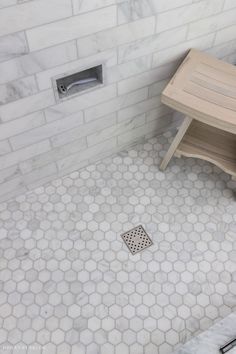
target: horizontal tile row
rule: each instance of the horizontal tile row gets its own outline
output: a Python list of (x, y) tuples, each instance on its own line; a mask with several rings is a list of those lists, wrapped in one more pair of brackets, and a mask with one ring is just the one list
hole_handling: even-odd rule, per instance
[[(69, 18), (42, 26), (31, 29), (26, 32), (30, 50), (32, 51), (37, 50), (48, 47), (80, 37), (82, 37), (104, 30), (102, 29), (110, 28), (116, 26), (117, 20), (117, 10), (116, 6), (109, 6), (87, 14), (82, 14), (78, 16), (69, 17)], [(69, 0), (62, 0), (67, 2)]]
[(146, 17), (163, 12), (170, 10), (174, 8), (181, 7), (192, 3), (192, 0), (180, 0), (176, 1), (170, 0), (160, 0), (156, 1), (150, 0), (140, 0), (132, 1), (127, 0), (118, 4), (118, 24), (126, 23), (132, 21), (145, 17)]
[(64, 18), (68, 17), (72, 15), (72, 8), (70, 3), (66, 0), (38, 0), (36, 1), (31, 1), (14, 6), (7, 7), (0, 10), (0, 36), (24, 30), (28, 28), (34, 27)]

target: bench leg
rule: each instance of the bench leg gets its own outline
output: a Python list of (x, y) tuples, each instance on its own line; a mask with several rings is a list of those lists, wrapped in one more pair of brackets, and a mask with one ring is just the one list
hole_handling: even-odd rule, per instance
[(192, 121), (192, 118), (186, 116), (175, 137), (166, 154), (160, 166), (161, 171), (162, 170), (165, 170), (169, 162), (173, 156), (179, 144), (183, 138), (186, 132)]

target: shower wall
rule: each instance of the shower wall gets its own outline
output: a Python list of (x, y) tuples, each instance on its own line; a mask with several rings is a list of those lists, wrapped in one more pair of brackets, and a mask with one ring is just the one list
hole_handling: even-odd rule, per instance
[[(236, 61), (236, 0), (230, 0), (30, 0), (0, 0), (0, 201), (31, 189), (59, 176), (64, 175), (114, 152), (125, 148), (141, 139), (158, 134), (176, 124), (172, 118), (170, 110), (160, 104), (160, 93), (187, 52), (192, 47), (208, 51), (219, 57), (232, 62)], [(104, 65), (105, 85), (62, 102), (56, 101), (51, 78), (65, 73), (90, 67), (100, 64)]]

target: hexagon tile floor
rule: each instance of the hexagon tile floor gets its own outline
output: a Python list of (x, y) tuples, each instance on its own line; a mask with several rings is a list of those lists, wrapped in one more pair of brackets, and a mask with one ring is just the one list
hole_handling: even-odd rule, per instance
[[(54, 181), (27, 194), (0, 205), (0, 288), (0, 353), (89, 354), (168, 354), (186, 340), (211, 326), (214, 321), (226, 316), (236, 308), (236, 207), (235, 186), (228, 176), (212, 165), (199, 160), (189, 159), (173, 159), (165, 173), (159, 171), (158, 166), (171, 138), (171, 133), (161, 137), (153, 138), (126, 151), (101, 161), (69, 176)], [(143, 225), (153, 241), (153, 245), (135, 256), (130, 254), (120, 235), (139, 224)]]

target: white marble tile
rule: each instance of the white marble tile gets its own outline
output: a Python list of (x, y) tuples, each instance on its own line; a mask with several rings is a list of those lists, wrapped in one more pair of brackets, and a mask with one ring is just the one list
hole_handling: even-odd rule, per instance
[(143, 88), (136, 91), (128, 93), (128, 94), (122, 96), (118, 96), (117, 98), (111, 100), (104, 103), (102, 103), (94, 107), (88, 108), (85, 112), (85, 121), (88, 122), (92, 121), (104, 116), (105, 115), (118, 111), (123, 108), (133, 104), (137, 103), (146, 99), (148, 94), (148, 90), (147, 88)]
[(135, 59), (135, 60), (117, 65), (111, 67), (106, 69), (106, 75), (108, 83), (118, 82), (119, 81), (126, 78), (137, 75), (150, 69), (151, 67), (152, 62), (151, 57), (147, 55), (143, 57)]
[[(159, 118), (172, 113), (173, 113), (171, 109), (170, 108), (165, 106), (162, 103), (162, 105), (158, 107), (147, 112), (146, 113), (146, 121), (147, 123), (152, 121), (154, 120), (161, 119), (163, 118)], [(180, 124), (176, 124), (177, 127)], [(173, 121), (174, 119), (176, 117), (173, 117)]]
[(146, 100), (142, 102), (136, 103), (138, 104), (131, 105), (127, 107), (120, 110), (119, 109), (118, 116), (118, 122), (124, 121), (136, 116), (139, 114), (145, 113), (161, 105), (160, 96), (156, 96), (154, 97)]
[(2, 124), (1, 123), (0, 136), (0, 140), (19, 134), (28, 130), (32, 129), (45, 123), (45, 119), (44, 116), (42, 112), (37, 112), (26, 116), (22, 118), (19, 118), (16, 120)]
[[(234, 261), (235, 249), (234, 235), (235, 221), (235, 209), (234, 188), (227, 175), (206, 162), (190, 159), (174, 159), (166, 172), (159, 171), (158, 166), (173, 136), (173, 132), (169, 132), (141, 143), (89, 166), (84, 158), (116, 149), (116, 140), (106, 140), (90, 148), (68, 145), (68, 150), (73, 151), (73, 155), (60, 161), (61, 172), (80, 167), (86, 162), (85, 167), (66, 176), (49, 182), (55, 167), (50, 161), (37, 169), (35, 160), (34, 170), (27, 177), (35, 178), (38, 173), (46, 184), (33, 190), (0, 205), (0, 240), (2, 257), (0, 275), (3, 282), (0, 295), (0, 309), (3, 319), (0, 331), (0, 346), (7, 344), (14, 345), (15, 341), (35, 342), (46, 353), (75, 354), (79, 352), (87, 354), (99, 352), (106, 354), (161, 353), (169, 354), (178, 349), (184, 342), (210, 327), (212, 323), (235, 310), (234, 285), (236, 266)], [(131, 228), (134, 223), (142, 223), (153, 241), (153, 245), (132, 259), (121, 239), (119, 234)], [(229, 326), (217, 325), (217, 337), (210, 331), (200, 337), (207, 340), (210, 352), (216, 349), (233, 334), (232, 321)], [(122, 139), (129, 141), (132, 133), (138, 138), (141, 131), (149, 133), (149, 124), (126, 132)], [(198, 337), (181, 352), (186, 353), (202, 348)], [(224, 238), (218, 239), (208, 228), (215, 230), (224, 230)], [(197, 218), (199, 232), (194, 231)], [(155, 129), (157, 121), (150, 126)], [(163, 124), (168, 123), (163, 116)]]
[(25, 97), (30, 96), (38, 92), (38, 88), (35, 77), (34, 76), (30, 76), (18, 80), (6, 83), (7, 84), (0, 85), (0, 105), (6, 104), (17, 100)]
[(24, 116), (29, 113), (38, 111), (54, 104), (55, 102), (55, 98), (52, 89), (48, 89), (50, 90), (43, 91), (37, 94), (23, 98), (17, 101), (12, 102), (8, 104), (1, 106), (0, 107), (0, 117), (3, 122), (5, 122)]
[(174, 8), (180, 7), (191, 4), (193, 0), (181, 0), (177, 2), (170, 0), (163, 0), (159, 1), (151, 0), (143, 0), (145, 1), (137, 0), (126, 1), (119, 2), (118, 7), (118, 20), (119, 24), (120, 24), (136, 20), (144, 17), (158, 14), (158, 13), (170, 10)]
[(26, 132), (21, 133), (16, 136), (10, 138), (10, 143), (14, 150), (20, 149), (25, 146), (28, 146), (42, 140), (49, 138), (53, 136), (61, 133), (64, 131), (69, 130), (76, 127), (82, 123), (83, 117), (82, 111), (65, 119), (57, 120), (54, 122), (42, 125)]
[(52, 121), (57, 119), (61, 119), (72, 114), (78, 113), (78, 109), (83, 110), (89, 107), (97, 105), (102, 102), (110, 100), (117, 96), (117, 92), (116, 85), (110, 85), (88, 93), (85, 93), (68, 101), (65, 101), (61, 103), (51, 107), (45, 110), (45, 113), (47, 121)]
[(17, 33), (11, 34), (0, 38), (0, 62), (4, 61), (9, 60), (16, 57), (27, 54), (28, 52), (28, 48), (24, 32), (19, 32)]
[(33, 182), (41, 181), (44, 178), (50, 176), (55, 179), (57, 175), (57, 170), (56, 165), (55, 163), (51, 163), (39, 168), (39, 169), (34, 170), (31, 172), (27, 174), (24, 174), (23, 177), (24, 183), (27, 185), (31, 185), (32, 187)]
[(0, 188), (0, 197), (7, 194), (12, 191), (19, 190), (23, 187), (24, 187), (24, 184), (22, 176), (18, 176), (15, 178), (13, 178), (3, 183), (1, 183)]
[[(23, 162), (20, 163), (20, 169), (23, 174), (25, 174), (53, 162), (64, 158), (71, 154), (75, 154), (79, 155), (80, 150), (84, 151), (83, 150), (86, 148), (86, 140), (85, 138), (81, 138), (79, 139), (53, 149), (49, 148), (45, 150), (42, 149), (42, 151), (32, 158), (29, 157), (27, 160), (22, 159)], [(26, 149), (30, 149), (27, 147), (22, 150)]]
[(227, 10), (235, 7), (235, 2), (232, 0), (225, 0), (224, 9)]
[(71, 166), (75, 165), (79, 162), (89, 159), (104, 152), (106, 152), (108, 147), (111, 150), (117, 146), (116, 138), (112, 138), (101, 143), (86, 149), (83, 151), (81, 151), (79, 155), (77, 154), (72, 154), (69, 156), (65, 158), (58, 161), (57, 164), (59, 171), (62, 170), (67, 169)]
[(11, 152), (11, 147), (8, 141), (9, 140), (4, 140), (0, 141), (0, 156), (3, 155), (7, 154), (7, 153)]
[(113, 113), (109, 115), (94, 121), (90, 123), (82, 124), (82, 121), (81, 123), (78, 127), (67, 131), (61, 134), (54, 135), (51, 139), (51, 140), (53, 147), (58, 147), (70, 142), (71, 141), (79, 139), (95, 133), (101, 129), (105, 129), (110, 126), (115, 124), (116, 122), (116, 115), (117, 114)]
[(121, 80), (118, 84), (118, 93), (119, 95), (123, 95), (133, 90), (136, 90), (149, 85), (156, 83), (161, 80), (169, 78), (171, 78), (172, 74), (174, 74), (176, 67), (176, 66), (171, 63), (171, 64), (164, 65), (160, 67), (150, 70), (146, 72), (124, 80)]
[(168, 62), (171, 62), (179, 60), (183, 60), (184, 56), (188, 53), (190, 47), (191, 48), (195, 48), (201, 50), (206, 50), (212, 47), (212, 46), (215, 36), (214, 34), (210, 34), (205, 36), (181, 43), (178, 45), (171, 48), (165, 49), (160, 51), (153, 54), (153, 66), (158, 66)]
[[(149, 86), (149, 96), (150, 98), (161, 94), (161, 93), (164, 89), (168, 83), (169, 81), (169, 79), (163, 79), (165, 80), (161, 80)], [(176, 63), (176, 68), (177, 70), (178, 66)]]
[(0, 10), (0, 35), (2, 36), (6, 34), (12, 33), (36, 26), (37, 26), (70, 16), (72, 13), (72, 8), (70, 3), (66, 0), (52, 0), (49, 2), (46, 0), (41, 0), (39, 1), (34, 1), (15, 6), (8, 7)]
[[(184, 345), (178, 350), (175, 351), (174, 354), (189, 354), (194, 353), (199, 354), (203, 352), (206, 352), (210, 354), (216, 354), (219, 352), (219, 348), (231, 341), (235, 334), (235, 330), (234, 327), (236, 319), (236, 314), (232, 313), (224, 319), (218, 322), (213, 326), (205, 332), (192, 339)], [(233, 347), (230, 351), (232, 354), (236, 353), (236, 351)]]
[(88, 1), (80, 0), (72, 0), (73, 10), (74, 14), (78, 14), (86, 12), (93, 11), (100, 8), (116, 4), (116, 0), (92, 0)]
[(4, 83), (18, 79), (39, 72), (64, 64), (77, 59), (76, 41), (71, 41), (66, 43), (62, 44), (43, 50), (37, 52), (33, 52), (5, 62), (0, 64), (0, 69), (2, 74), (0, 78), (0, 83)]
[(146, 38), (136, 42), (119, 47), (118, 58), (119, 63), (134, 59), (163, 49), (171, 47), (185, 41), (187, 33), (187, 28), (188, 27), (184, 26), (177, 29), (164, 32), (154, 36)]
[(231, 25), (235, 24), (236, 13), (236, 9), (232, 9), (232, 10), (226, 12), (222, 12), (217, 15), (209, 17), (211, 18), (202, 19), (196, 22), (194, 22), (189, 25), (188, 38), (189, 39), (195, 38), (209, 33), (214, 32)]
[(145, 124), (141, 126), (134, 129), (128, 131), (118, 136), (118, 145), (123, 146), (132, 142), (138, 141), (141, 137), (147, 135), (151, 133), (155, 135), (155, 131), (156, 133), (159, 129), (160, 132), (162, 128), (166, 128), (169, 124), (170, 125), (172, 118), (171, 116), (165, 116), (165, 118), (160, 117), (160, 119), (153, 121), (149, 122), (149, 124)]
[(223, 44), (225, 42), (225, 38), (227, 38), (227, 41), (234, 40), (235, 38), (236, 25), (232, 25), (232, 26), (226, 28), (218, 31), (216, 35), (215, 41), (215, 45)]
[(28, 41), (30, 50), (37, 50), (64, 42), (81, 37), (82, 37), (104, 30), (102, 29), (110, 28), (116, 25), (117, 19), (115, 6), (111, 6), (87, 14), (83, 14), (79, 16), (70, 17), (70, 18), (26, 31)]
[(198, 20), (202, 18), (211, 16), (220, 12), (223, 6), (223, 0), (205, 0), (207, 1), (202, 1), (186, 6), (182, 7), (169, 11), (159, 14), (157, 24), (156, 31), (157, 33), (192, 22)]
[(120, 123), (111, 126), (107, 128), (103, 127), (102, 130), (98, 130), (94, 133), (90, 135), (87, 136), (87, 138), (88, 146), (92, 146), (97, 144), (112, 137), (120, 135), (141, 125), (145, 123), (145, 115), (139, 115), (129, 120), (125, 120)]
[(228, 55), (235, 53), (236, 49), (236, 40), (232, 39), (234, 40), (227, 41), (222, 43), (218, 45), (208, 49), (207, 52), (215, 56), (220, 59)]
[(17, 177), (21, 174), (20, 173), (19, 169), (17, 165), (15, 165), (5, 169), (1, 169), (0, 178), (0, 183), (6, 182), (15, 177)]
[(155, 26), (155, 17), (150, 17), (145, 19), (144, 19), (120, 26), (107, 30), (99, 32), (85, 38), (81, 38), (77, 41), (79, 57), (86, 57), (93, 54), (127, 43), (149, 36), (154, 34)]
[(17, 0), (0, 0), (0, 8), (3, 8), (9, 6), (15, 5), (17, 2)]
[(0, 157), (0, 164), (2, 169), (9, 167), (16, 164), (20, 162), (31, 158), (34, 156), (41, 154), (50, 150), (50, 145), (48, 140), (45, 140), (41, 142), (19, 150), (14, 152), (12, 152)]

